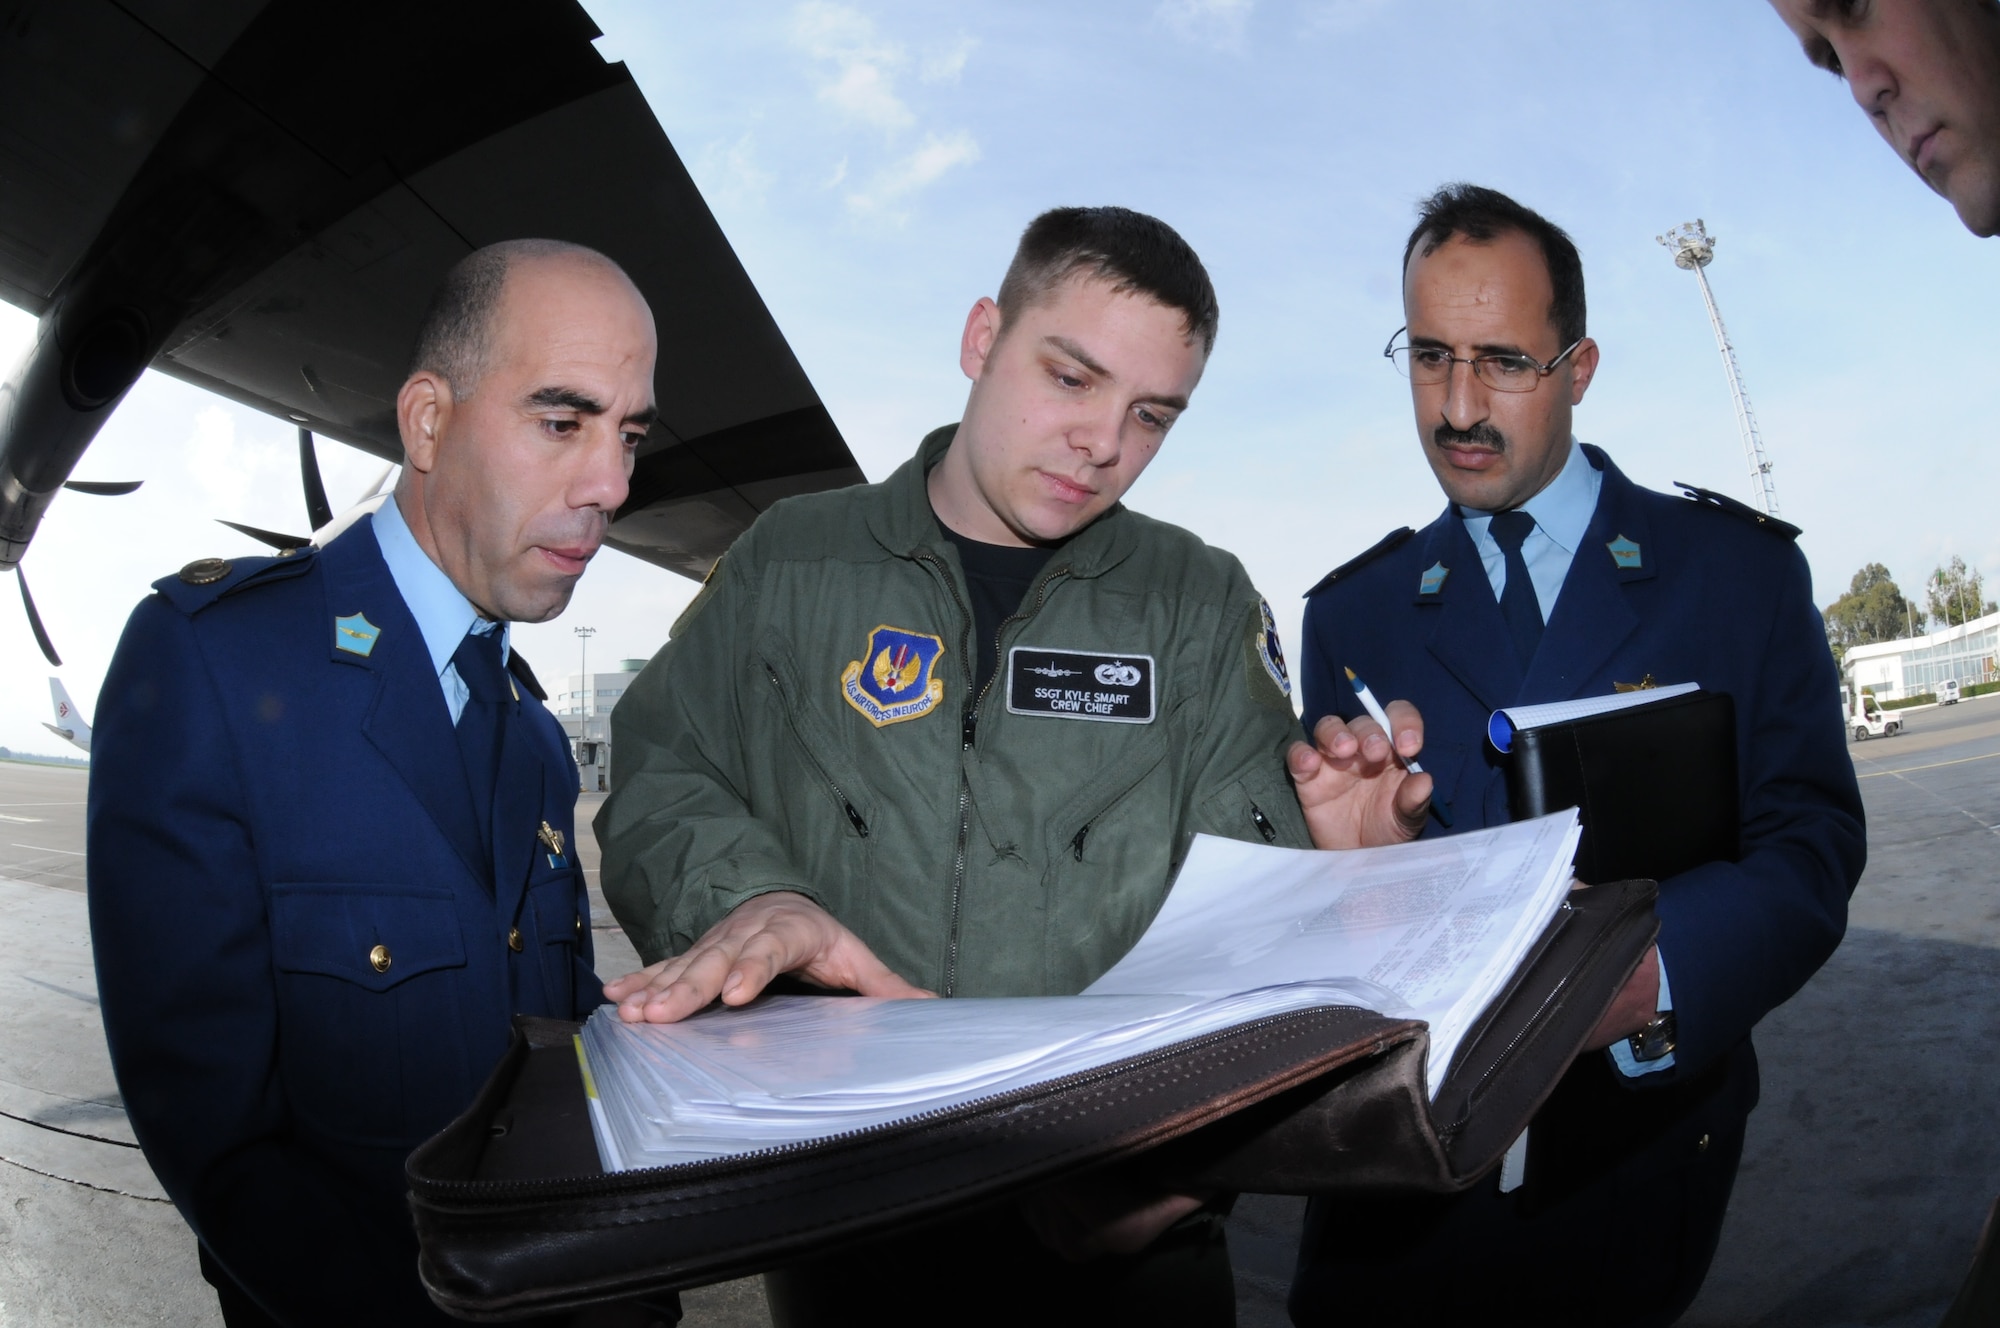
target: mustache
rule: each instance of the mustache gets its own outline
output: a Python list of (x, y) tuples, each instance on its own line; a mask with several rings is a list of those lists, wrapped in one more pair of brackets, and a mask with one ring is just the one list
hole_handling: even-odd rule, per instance
[(1442, 421), (1433, 429), (1432, 438), (1433, 445), (1440, 448), (1451, 446), (1486, 448), (1498, 452), (1507, 451), (1508, 444), (1504, 434), (1489, 423), (1482, 421), (1465, 430), (1457, 429)]

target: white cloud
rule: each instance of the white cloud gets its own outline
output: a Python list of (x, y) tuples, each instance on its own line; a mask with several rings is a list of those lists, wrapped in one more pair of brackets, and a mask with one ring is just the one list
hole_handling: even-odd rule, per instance
[(710, 200), (731, 203), (757, 202), (762, 199), (775, 177), (756, 163), (754, 134), (747, 130), (734, 141), (713, 140), (702, 151), (698, 163), (703, 192)]
[(919, 76), (925, 83), (955, 83), (959, 81), (970, 54), (977, 44), (974, 38), (962, 36), (954, 44), (931, 52), (923, 58)]
[(915, 122), (915, 116), (894, 88), (896, 73), (908, 62), (903, 46), (879, 38), (872, 20), (855, 9), (821, 0), (811, 0), (794, 10), (791, 28), (792, 41), (815, 59), (834, 66), (833, 78), (819, 88), (821, 98), (854, 120), (890, 131), (906, 128)]
[(914, 152), (890, 165), (875, 177), (866, 191), (848, 194), (848, 203), (859, 211), (884, 213), (900, 200), (934, 182), (954, 167), (975, 163), (981, 155), (979, 145), (969, 132), (961, 130), (948, 135), (928, 134)]
[(1163, 0), (1156, 11), (1156, 17), (1183, 38), (1190, 41), (1233, 49), (1241, 45), (1246, 23), (1256, 0)]
[(1389, 9), (1389, 0), (1324, 0), (1308, 6), (1302, 12), (1303, 27), (1309, 32), (1321, 35), (1341, 35), (1361, 29)]

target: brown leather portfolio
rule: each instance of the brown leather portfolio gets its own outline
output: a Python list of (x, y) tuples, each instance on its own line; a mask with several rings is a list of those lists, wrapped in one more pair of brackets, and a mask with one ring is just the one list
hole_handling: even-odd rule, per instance
[(606, 1174), (598, 1161), (569, 1022), (518, 1018), (509, 1050), (470, 1109), (411, 1156), (407, 1166), (424, 1282), (439, 1305), (462, 1318), (497, 1322), (742, 1276), (951, 1213), (1002, 1201), (1084, 1170), (1121, 1161), (1148, 1168), (1165, 1184), (1277, 1193), (1462, 1190), (1497, 1163), (1571, 1062), (1657, 934), (1651, 881), (1623, 881), (1573, 893), (1506, 988), (1466, 1038), (1434, 1097), (1425, 1085), (1426, 1025), (1349, 1007), (1322, 1007), (1266, 1018), (1076, 1075), (844, 1136), (698, 1163)]

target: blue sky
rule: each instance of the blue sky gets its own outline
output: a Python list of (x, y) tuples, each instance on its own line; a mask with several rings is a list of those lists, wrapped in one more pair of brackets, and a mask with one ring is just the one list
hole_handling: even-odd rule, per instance
[[(1727, 386), (1694, 282), (1653, 237), (1698, 216), (1720, 240), (1711, 274), (1774, 465), (1783, 516), (1800, 525), (1822, 605), (1867, 561), (1885, 562), (1908, 591), (1951, 553), (2000, 574), (1995, 428), (2000, 374), (1989, 364), (2000, 242), (1974, 240), (1879, 142), (1837, 82), (1807, 66), (1767, 6), (1740, 0), (1661, 5), (1144, 0), (1131, 4), (681, 3), (587, 0), (609, 58), (626, 60), (868, 475), (880, 479), (964, 403), (955, 344), (969, 304), (993, 290), (1025, 221), (1056, 203), (1123, 203), (1167, 218), (1202, 252), (1221, 294), (1222, 332), (1200, 392), (1129, 501), (1241, 555), (1294, 643), (1303, 589), (1395, 526), (1428, 522), (1443, 502), (1418, 453), (1405, 385), (1378, 353), (1401, 321), (1397, 263), (1417, 199), (1444, 180), (1470, 179), (1508, 191), (1569, 229), (1582, 249), (1602, 367), (1576, 424), (1642, 484), (1688, 481), (1749, 497)], [(78, 478), (146, 478), (147, 489), (122, 501), (63, 496), (25, 564), (75, 694), (89, 713), (124, 617), (151, 581), (196, 556), (252, 551), (211, 516), (288, 529), (301, 521), (289, 426), (148, 374), (78, 469)], [(518, 630), (521, 647), (545, 675), (576, 667), (575, 625), (596, 626), (592, 660), (652, 654), (692, 587), (674, 576), (607, 553), (560, 621)], [(17, 609), (0, 604), (0, 745), (51, 751), (42, 663)], [(336, 504), (365, 489), (380, 463), (328, 444), (322, 453)], [(0, 306), (0, 361), (17, 357), (33, 331), (27, 316)]]

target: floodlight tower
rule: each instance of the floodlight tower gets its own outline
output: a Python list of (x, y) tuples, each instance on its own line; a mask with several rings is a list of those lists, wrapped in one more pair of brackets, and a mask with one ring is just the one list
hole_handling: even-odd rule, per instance
[(1752, 492), (1756, 504), (1767, 516), (1778, 517), (1779, 511), (1771, 463), (1765, 452), (1733, 347), (1703, 269), (1713, 260), (1714, 239), (1707, 234), (1701, 218), (1691, 223), (1684, 223), (1655, 239), (1672, 252), (1676, 266), (1694, 272), (1708, 313), (1724, 365), (1749, 466)]

